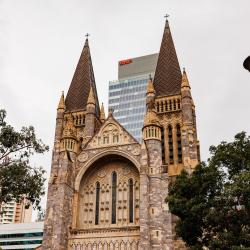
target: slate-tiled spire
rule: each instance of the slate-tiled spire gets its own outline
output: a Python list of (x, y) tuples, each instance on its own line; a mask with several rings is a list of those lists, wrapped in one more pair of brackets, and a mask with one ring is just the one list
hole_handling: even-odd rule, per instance
[(87, 102), (89, 94), (92, 85), (94, 97), (96, 101), (96, 112), (97, 116), (99, 116), (100, 111), (95, 81), (91, 58), (89, 46), (88, 41), (88, 39), (86, 39), (85, 44), (83, 49), (78, 63), (75, 72), (69, 89), (65, 100), (66, 110), (68, 111), (72, 111), (82, 109), (86, 109)]
[(169, 95), (180, 94), (181, 86), (182, 76), (180, 68), (173, 41), (170, 29), (168, 20), (166, 20), (161, 46), (160, 50), (156, 69), (154, 79), (154, 85), (156, 93), (156, 96), (165, 96)]

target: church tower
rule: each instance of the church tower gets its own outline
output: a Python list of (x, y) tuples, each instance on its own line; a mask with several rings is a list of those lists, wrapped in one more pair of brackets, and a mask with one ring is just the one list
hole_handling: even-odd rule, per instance
[(162, 158), (163, 165), (169, 176), (177, 176), (183, 168), (189, 172), (192, 171), (199, 161), (199, 142), (197, 138), (196, 126), (195, 107), (191, 94), (191, 90), (185, 69), (182, 74), (181, 72), (171, 33), (168, 20), (166, 20), (164, 31), (157, 64), (155, 75), (153, 82), (156, 94), (155, 95), (155, 104), (158, 118), (160, 121), (161, 126)]
[(51, 174), (49, 182), (46, 215), (42, 249), (67, 249), (68, 237), (72, 222), (72, 218), (74, 194), (74, 186), (76, 157), (90, 139), (102, 124), (100, 117), (100, 111), (97, 93), (88, 40), (86, 40), (65, 100), (63, 93), (58, 104), (57, 113), (55, 135), (54, 146), (52, 158)]
[(55, 134), (51, 171), (48, 190), (47, 206), (42, 250), (126, 250), (172, 250), (176, 249), (185, 250), (186, 248), (183, 242), (175, 237), (174, 226), (176, 218), (171, 214), (165, 201), (168, 194), (169, 182), (184, 169), (191, 173), (199, 161), (199, 143), (197, 137), (195, 108), (186, 71), (181, 72), (170, 30), (169, 24), (166, 20), (157, 66), (154, 79), (149, 78), (146, 96), (146, 111), (143, 128), (143, 140), (141, 144), (113, 117), (112, 109), (105, 118), (104, 107), (99, 105), (88, 40), (87, 38), (66, 97), (62, 93), (57, 110)]
[[(168, 20), (166, 20), (163, 36), (156, 69), (154, 80), (149, 79), (146, 96), (147, 109), (144, 121), (143, 134), (143, 138), (145, 145), (148, 159), (147, 180), (147, 200), (140, 203), (142, 210), (148, 210), (147, 223), (141, 219), (141, 240), (140, 244), (141, 249), (186, 249), (185, 245), (181, 240), (176, 238), (174, 230), (175, 224), (177, 218), (170, 214), (165, 200), (168, 194), (168, 188), (170, 181), (184, 169), (191, 173), (200, 160), (199, 157), (199, 143), (197, 139), (195, 109), (193, 100), (191, 94), (191, 90), (185, 69), (181, 72), (173, 41)], [(150, 241), (145, 240), (150, 238)]]

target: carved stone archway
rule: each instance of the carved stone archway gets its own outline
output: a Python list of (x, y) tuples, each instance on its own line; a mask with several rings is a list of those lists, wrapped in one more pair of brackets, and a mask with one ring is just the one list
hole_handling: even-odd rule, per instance
[[(139, 242), (140, 237), (139, 216), (139, 204), (140, 198), (139, 189), (139, 163), (135, 160), (131, 161), (125, 152), (109, 151), (98, 155), (88, 161), (82, 169), (81, 173), (78, 174), (77, 178), (81, 179), (76, 187), (77, 189), (75, 203), (75, 221), (74, 232), (77, 232), (77, 238), (72, 234), (70, 237), (70, 242), (80, 241), (80, 244), (91, 244), (91, 248), (95, 246), (92, 244), (113, 244), (110, 240), (114, 240), (118, 246), (125, 244), (129, 244), (132, 242)], [(136, 249), (131, 245), (132, 249)]]
[(140, 171), (140, 164), (137, 159), (133, 156), (122, 150), (118, 150), (114, 149), (110, 150), (110, 149), (102, 152), (89, 159), (79, 171), (75, 180), (75, 190), (78, 191), (79, 189), (80, 183), (82, 179), (83, 176), (90, 166), (91, 166), (98, 160), (103, 157), (108, 156), (116, 155), (121, 156), (130, 161), (131, 161), (138, 170), (139, 173)]

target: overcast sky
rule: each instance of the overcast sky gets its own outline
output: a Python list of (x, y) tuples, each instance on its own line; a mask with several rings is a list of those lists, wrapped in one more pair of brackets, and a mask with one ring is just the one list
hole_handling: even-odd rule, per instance
[[(53, 145), (56, 109), (62, 90), (67, 92), (84, 43), (86, 32), (90, 33), (89, 40), (98, 93), (100, 102), (104, 102), (106, 110), (108, 101), (108, 81), (117, 79), (118, 69), (117, 64), (118, 60), (159, 52), (164, 25), (164, 15), (168, 12), (170, 25), (177, 53), (181, 67), (185, 67), (189, 78), (193, 96), (196, 106), (198, 133), (201, 146), (201, 159), (206, 160), (209, 155), (209, 145), (216, 144), (223, 140), (231, 140), (236, 133), (243, 130), (250, 132), (250, 74), (242, 66), (243, 61), (250, 53), (250, 0), (244, 0), (118, 0), (0, 0), (0, 108), (5, 108), (8, 113), (8, 121), (19, 129), (23, 125), (33, 124), (40, 138), (51, 147)], [(51, 152), (43, 156), (34, 158), (34, 164), (38, 166), (43, 165), (49, 173), (50, 169)]]

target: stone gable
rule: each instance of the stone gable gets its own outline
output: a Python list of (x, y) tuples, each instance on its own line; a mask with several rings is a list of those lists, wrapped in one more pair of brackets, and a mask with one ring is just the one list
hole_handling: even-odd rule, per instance
[(126, 144), (139, 144), (133, 136), (121, 126), (117, 120), (111, 115), (110, 115), (102, 125), (99, 130), (89, 142), (86, 147), (86, 149), (107, 147), (118, 146)]

